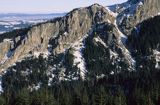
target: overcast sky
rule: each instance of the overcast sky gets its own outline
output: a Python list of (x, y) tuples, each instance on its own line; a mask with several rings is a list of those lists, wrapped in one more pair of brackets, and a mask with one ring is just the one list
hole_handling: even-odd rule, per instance
[(124, 2), (127, 0), (0, 0), (0, 13), (56, 13), (67, 12), (73, 9), (73, 8), (82, 7), (88, 6), (94, 3), (98, 3), (105, 6), (114, 4)]

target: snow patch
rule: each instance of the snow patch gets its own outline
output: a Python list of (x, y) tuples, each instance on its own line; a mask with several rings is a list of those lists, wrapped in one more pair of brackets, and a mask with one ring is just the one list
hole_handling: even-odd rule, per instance
[(95, 77), (98, 79), (101, 79), (105, 77), (105, 74), (102, 74)]
[(3, 91), (2, 84), (2, 75), (0, 75), (0, 95)]
[(119, 36), (120, 34), (120, 40), (118, 41), (121, 41), (124, 45), (126, 42), (127, 38), (119, 29), (117, 24), (117, 20), (115, 20), (114, 24), (116, 28), (116, 31), (117, 29)]
[(7, 25), (3, 27), (7, 28), (12, 28), (14, 26), (10, 25)]
[(106, 44), (107, 43), (104, 43), (100, 37), (97, 37), (93, 39), (97, 42), (100, 42), (104, 47), (108, 48)]
[(48, 58), (48, 57), (50, 54), (51, 53), (47, 51), (45, 52), (34, 52), (33, 54), (37, 59), (41, 54), (43, 57), (44, 58)]
[(2, 82), (2, 76), (8, 71), (2, 70), (2, 73), (0, 75), (0, 95), (3, 91)]
[(33, 84), (33, 85), (28, 87), (28, 89), (32, 92), (34, 90), (36, 90), (40, 89), (42, 83), (39, 82), (38, 84)]
[(118, 31), (119, 37), (119, 43), (121, 43), (123, 48), (122, 49), (121, 47), (122, 53), (123, 51), (126, 56), (128, 60), (129, 63), (130, 61), (130, 68), (128, 69), (133, 70), (131, 69), (135, 70), (136, 62), (132, 56), (131, 55), (131, 54), (125, 46), (126, 46), (127, 36), (122, 33), (119, 29), (118, 24), (117, 26), (117, 21), (118, 17), (115, 18), (117, 18), (114, 23), (115, 26), (117, 31)]
[(52, 86), (51, 85), (53, 78), (49, 78), (48, 82), (48, 86)]
[(112, 75), (114, 75), (114, 72), (112, 71), (109, 73)]
[(156, 64), (155, 67), (156, 69), (160, 69), (160, 52), (157, 50), (153, 50), (153, 54), (155, 55)]
[(107, 7), (106, 8), (106, 9), (109, 13), (110, 14), (115, 17), (117, 17), (118, 14), (113, 12)]
[(4, 39), (3, 42), (12, 42), (12, 39)]
[(12, 22), (8, 22), (13, 25), (18, 25), (22, 23), (18, 21), (10, 21)]
[(143, 2), (141, 1), (137, 4), (140, 6), (144, 5), (143, 4)]
[(136, 61), (135, 60), (131, 55), (132, 54), (128, 51), (127, 47), (126, 49), (124, 45), (123, 49), (121, 49), (124, 53), (127, 58), (128, 62), (130, 62), (129, 70), (135, 70), (136, 65)]
[(64, 68), (62, 68), (61, 72), (59, 74), (59, 79), (60, 81), (64, 81), (65, 79), (65, 73), (66, 69)]
[(109, 49), (110, 55), (110, 59), (114, 58), (112, 57), (117, 58), (118, 56), (118, 54), (110, 50)]
[(23, 21), (23, 22), (35, 25), (35, 24), (40, 23), (47, 21), (48, 20), (31, 20), (27, 21)]
[(0, 21), (0, 25), (10, 25), (10, 23), (6, 22)]
[(85, 61), (83, 57), (82, 51), (85, 46), (84, 42), (83, 44), (84, 39), (88, 36), (88, 34), (86, 35), (82, 38), (77, 41), (77, 42), (73, 44), (72, 48), (74, 48), (74, 53), (73, 51), (74, 58), (73, 65), (78, 67), (80, 71), (80, 75), (83, 80), (85, 79), (85, 73), (87, 72), (86, 69), (85, 64), (86, 66)]
[(154, 55), (160, 55), (160, 52), (157, 50), (153, 50)]
[(64, 35), (67, 36), (69, 34), (66, 32), (64, 32)]
[[(28, 76), (31, 72), (32, 74), (32, 70), (28, 69), (25, 71), (21, 71), (21, 75), (26, 76)], [(14, 69), (13, 68), (13, 70), (14, 70)], [(16, 71), (15, 70), (15, 72), (16, 72)]]

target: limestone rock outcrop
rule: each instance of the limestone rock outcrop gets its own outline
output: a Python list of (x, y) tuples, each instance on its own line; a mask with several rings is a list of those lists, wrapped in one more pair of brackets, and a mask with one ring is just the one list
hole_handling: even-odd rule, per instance
[[(0, 67), (1, 71), (7, 68), (16, 62), (16, 61), (21, 60), (26, 57), (32, 55), (39, 53), (52, 54), (58, 54), (62, 53), (71, 46), (71, 44), (75, 42), (80, 38), (87, 34), (94, 24), (100, 23), (107, 22), (109, 21), (113, 23), (115, 19), (115, 17), (108, 11), (102, 6), (98, 5), (99, 4), (94, 4), (94, 5), (84, 8), (75, 9), (63, 17), (54, 19), (45, 23), (42, 23), (34, 26), (28, 29), (27, 29), (26, 33), (16, 35), (16, 36), (9, 38), (10, 41), (4, 41), (0, 43), (0, 50), (0, 60), (4, 62), (1, 62)], [(10, 55), (10, 56), (6, 58), (5, 56), (9, 51)]]

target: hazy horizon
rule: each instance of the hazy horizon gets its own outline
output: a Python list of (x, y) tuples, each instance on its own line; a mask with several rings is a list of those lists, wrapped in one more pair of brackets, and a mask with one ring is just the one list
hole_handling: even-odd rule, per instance
[(0, 1), (0, 14), (13, 13), (17, 13), (34, 14), (42, 14), (59, 13), (65, 13), (70, 11), (75, 8), (88, 6), (93, 4), (96, 3), (101, 4), (99, 5), (107, 6), (115, 4), (120, 3), (127, 1), (128, 0), (67, 0), (69, 1), (63, 0), (42, 0), (44, 1), (36, 0), (12, 0), (14, 1), (8, 0), (4, 0)]

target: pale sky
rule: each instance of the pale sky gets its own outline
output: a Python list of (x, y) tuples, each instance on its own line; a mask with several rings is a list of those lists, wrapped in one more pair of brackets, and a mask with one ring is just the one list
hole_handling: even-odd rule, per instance
[(114, 4), (121, 3), (126, 1), (128, 0), (0, 0), (0, 13), (57, 13), (68, 12), (75, 8), (88, 6), (95, 3), (98, 3), (104, 6), (106, 6)]

